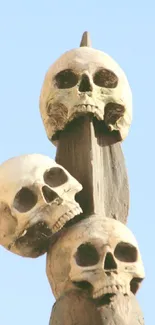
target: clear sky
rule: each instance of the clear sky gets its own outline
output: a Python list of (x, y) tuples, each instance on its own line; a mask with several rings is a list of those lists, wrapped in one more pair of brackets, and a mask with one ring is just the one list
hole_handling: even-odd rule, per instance
[[(50, 65), (63, 53), (71, 48), (78, 47), (83, 31), (90, 30), (93, 46), (109, 54), (119, 63), (126, 73), (132, 89), (133, 97), (133, 121), (128, 138), (123, 144), (123, 148), (129, 177), (131, 196), (129, 220), (128, 224), (138, 240), (146, 271), (146, 278), (137, 296), (145, 317), (145, 325), (152, 325), (155, 285), (154, 286), (155, 266), (154, 255), (155, 243), (154, 189), (155, 177), (154, 171), (155, 159), (154, 133), (155, 110), (154, 106), (155, 80), (155, 5), (153, 0), (143, 1), (137, 0), (123, 1), (85, 0), (71, 1), (25, 0), (21, 1), (17, 0), (0, 0), (0, 114), (1, 118), (0, 129), (0, 163), (14, 156), (27, 153), (39, 153), (46, 154), (54, 158), (56, 150), (48, 140), (41, 119), (38, 106), (40, 91), (45, 73)], [(0, 325), (24, 325), (31, 324), (44, 325), (48, 324), (52, 306), (54, 302), (54, 298), (47, 280), (45, 270), (45, 256), (33, 260), (20, 257), (13, 254), (0, 247)]]

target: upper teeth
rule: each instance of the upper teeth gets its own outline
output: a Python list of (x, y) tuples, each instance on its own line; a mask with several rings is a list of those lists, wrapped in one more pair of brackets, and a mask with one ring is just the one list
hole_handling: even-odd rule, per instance
[(98, 298), (106, 294), (110, 293), (114, 293), (118, 292), (118, 291), (123, 293), (124, 294), (129, 294), (130, 290), (130, 289), (129, 285), (113, 285), (109, 286), (106, 286), (100, 289), (94, 293), (93, 294), (93, 298)]
[(82, 211), (82, 210), (80, 206), (76, 206), (74, 209), (70, 210), (60, 217), (59, 219), (52, 228), (53, 233), (54, 233), (61, 229), (66, 223), (66, 222), (70, 220), (75, 216), (83, 212)]
[(99, 119), (103, 120), (103, 116), (102, 112), (100, 112), (99, 108), (97, 106), (93, 105), (82, 104), (80, 105), (76, 105), (74, 106), (72, 111), (71, 114), (70, 119), (71, 119), (78, 113), (88, 113), (88, 112), (92, 113)]

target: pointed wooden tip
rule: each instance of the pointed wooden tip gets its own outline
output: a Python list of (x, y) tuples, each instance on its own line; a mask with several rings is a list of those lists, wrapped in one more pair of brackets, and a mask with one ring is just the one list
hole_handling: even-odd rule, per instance
[(83, 46), (90, 47), (91, 47), (91, 41), (89, 33), (86, 31), (85, 31), (82, 36), (81, 43), (80, 42), (80, 47), (85, 47)]

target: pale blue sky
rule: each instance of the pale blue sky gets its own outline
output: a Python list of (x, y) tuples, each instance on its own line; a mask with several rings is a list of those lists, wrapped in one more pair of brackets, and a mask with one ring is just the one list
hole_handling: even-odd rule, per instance
[[(153, 0), (143, 1), (138, 0), (122, 1), (99, 1), (81, 0), (77, 1), (19, 0), (0, 0), (0, 112), (1, 116), (0, 139), (0, 163), (11, 157), (26, 153), (39, 153), (46, 154), (54, 158), (55, 149), (47, 139), (41, 119), (38, 106), (40, 90), (46, 70), (65, 51), (78, 46), (83, 31), (90, 30), (93, 46), (110, 54), (121, 66), (125, 70), (133, 92), (134, 112), (132, 126), (128, 137), (123, 144), (123, 149), (129, 176), (131, 195), (131, 205), (128, 225), (137, 238), (146, 270), (146, 278), (137, 296), (145, 317), (145, 325), (152, 325), (154, 312), (154, 281), (155, 271), (154, 250), (155, 246), (154, 242), (155, 234), (154, 190), (155, 176), (154, 172), (155, 158), (154, 132), (155, 110), (155, 4)], [(45, 256), (32, 260), (13, 255), (0, 247), (0, 263), (1, 267), (0, 282), (0, 325), (35, 325), (47, 325), (54, 300), (45, 272)]]

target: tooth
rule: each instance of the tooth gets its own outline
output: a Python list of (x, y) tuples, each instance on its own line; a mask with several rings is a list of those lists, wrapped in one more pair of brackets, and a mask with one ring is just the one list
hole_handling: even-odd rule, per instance
[(70, 217), (73, 217), (73, 213), (70, 211), (68, 211), (68, 212), (61, 216), (57, 222), (57, 223), (60, 227), (61, 224), (61, 227), (68, 221), (72, 218)]
[(81, 209), (77, 208), (75, 210), (76, 215), (80, 214), (82, 211)]
[(60, 219), (57, 221), (58, 226), (61, 227), (62, 227)]
[(104, 293), (110, 293), (110, 288), (109, 290), (110, 286), (107, 286), (105, 289), (106, 292)]
[(86, 109), (86, 106), (84, 105), (82, 105), (81, 109), (84, 110)]
[(24, 230), (21, 236), (20, 237), (26, 236), (25, 235), (27, 232), (27, 230)]
[(118, 285), (118, 291), (122, 292), (121, 291), (123, 290), (120, 289), (122, 289), (120, 285)]
[(64, 222), (66, 223), (69, 219), (68, 220), (68, 215), (65, 214), (63, 217)]
[(72, 215), (75, 216), (79, 214), (80, 213), (78, 208), (74, 208), (72, 211)]
[(59, 220), (59, 224), (61, 224), (61, 229), (62, 227), (62, 225), (63, 227), (66, 222), (66, 220), (61, 218), (61, 220)]
[(96, 292), (96, 298), (98, 298), (102, 295), (101, 294), (100, 291)]
[(69, 219), (68, 214), (64, 214), (63, 217), (63, 219), (62, 220), (66, 223)]
[(93, 295), (93, 298), (96, 299), (97, 298), (97, 294), (96, 291)]
[(75, 216), (79, 214), (77, 210), (78, 209), (75, 209), (71, 211), (72, 215), (71, 219), (72, 218)]
[(122, 285), (122, 293), (125, 293), (126, 289), (125, 291), (125, 287), (126, 286)]
[(114, 129), (113, 125), (111, 124), (109, 124), (108, 127), (110, 131), (113, 131)]
[(57, 225), (54, 225), (53, 230), (55, 232), (59, 231), (58, 230), (58, 229)]
[(108, 286), (107, 290), (109, 294), (110, 293), (114, 293), (113, 292), (112, 286)]
[(97, 112), (94, 112), (95, 116), (97, 119), (101, 119)]
[(68, 211), (64, 216), (66, 220), (66, 222), (70, 220), (70, 218), (68, 214)]
[(126, 294), (126, 289), (124, 285), (122, 288), (122, 293), (125, 294)]
[(91, 111), (91, 105), (87, 105), (87, 110), (90, 111)]
[(120, 285), (120, 290), (119, 288), (120, 292), (124, 293), (123, 292), (123, 286)]
[(58, 221), (64, 221), (65, 219), (65, 215), (62, 215), (59, 219)]
[(117, 291), (117, 289), (115, 285), (113, 285), (112, 288), (112, 292), (116, 293)]
[(55, 225), (56, 229), (59, 229), (59, 225), (58, 220)]
[(125, 288), (126, 293), (129, 295), (130, 293), (130, 286), (128, 285), (126, 285)]
[(75, 214), (79, 214), (83, 212), (80, 206), (76, 206), (74, 209), (74, 211), (77, 213)]
[(58, 230), (56, 226), (54, 224), (54, 227), (52, 229), (53, 233), (57, 232)]
[(65, 213), (64, 216), (67, 221), (68, 219), (68, 213)]
[(74, 216), (74, 211), (70, 211), (72, 210), (68, 211), (67, 215), (70, 217)]
[(102, 296), (104, 293), (104, 289), (100, 289), (98, 292), (98, 297)]
[(107, 287), (104, 287), (102, 290), (102, 294), (107, 294), (108, 292)]
[(100, 291), (99, 291), (94, 294), (94, 298), (99, 298), (100, 296)]
[(93, 294), (93, 298), (98, 298), (99, 296), (99, 291), (98, 291), (94, 293)]
[(63, 221), (63, 216), (61, 216), (58, 220), (57, 222), (59, 223)]

